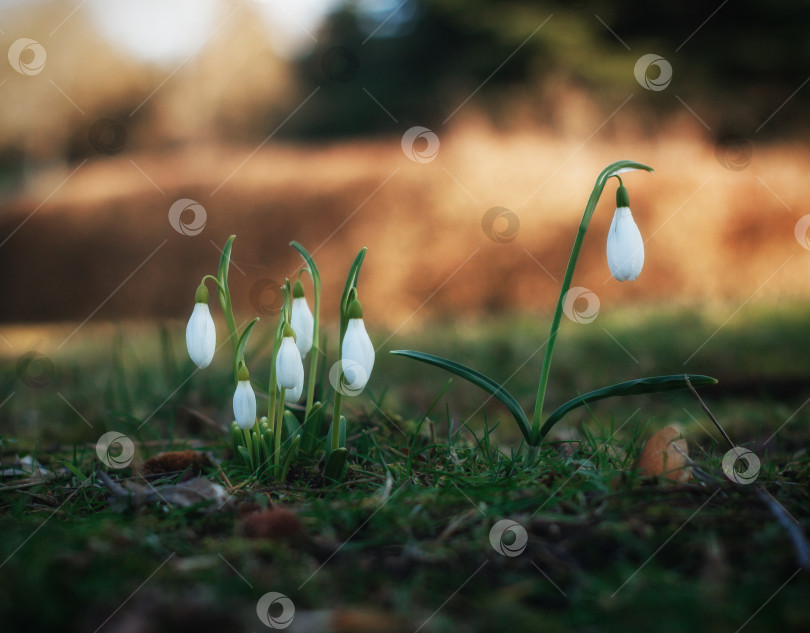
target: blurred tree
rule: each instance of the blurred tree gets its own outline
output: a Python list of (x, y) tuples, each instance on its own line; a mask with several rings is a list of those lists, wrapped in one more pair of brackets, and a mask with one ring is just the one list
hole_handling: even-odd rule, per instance
[[(596, 104), (635, 95), (634, 108), (652, 112), (651, 125), (684, 108), (673, 95), (680, 95), (717, 133), (730, 128), (751, 135), (810, 75), (810, 44), (803, 31), (810, 18), (810, 3), (745, 0), (711, 3), (646, 3), (599, 0), (407, 0), (403, 3), (386, 0), (353, 0), (329, 17), (318, 38), (319, 44), (296, 68), (306, 88), (322, 87), (318, 105), (301, 114), (284, 132), (295, 136), (334, 136), (400, 131), (404, 125), (438, 126), (474, 93), (472, 106), (484, 110), (498, 122), (505, 122), (526, 104), (538, 123), (554, 126), (565, 106), (560, 104), (571, 89), (587, 93)], [(632, 70), (639, 56), (653, 52), (663, 56), (673, 67), (672, 84), (663, 92), (643, 90), (636, 81)], [(762, 129), (761, 136), (795, 134), (807, 126), (803, 112), (810, 99), (810, 87), (799, 91), (774, 120)]]

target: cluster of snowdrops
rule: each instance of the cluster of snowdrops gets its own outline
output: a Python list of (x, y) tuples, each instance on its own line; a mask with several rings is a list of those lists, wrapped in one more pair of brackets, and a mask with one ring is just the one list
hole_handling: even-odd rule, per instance
[[(201, 369), (210, 365), (217, 348), (216, 331), (209, 307), (208, 280), (215, 284), (232, 345), (235, 389), (231, 430), (235, 454), (242, 459), (252, 476), (284, 481), (297, 454), (313, 457), (323, 449), (323, 476), (328, 481), (340, 481), (346, 474), (348, 451), (346, 444), (346, 419), (341, 413), (342, 397), (361, 394), (372, 373), (376, 352), (364, 325), (362, 308), (358, 299), (357, 282), (366, 249), (362, 248), (351, 265), (340, 303), (339, 359), (329, 371), (329, 382), (333, 388), (331, 421), (326, 414), (325, 391), (317, 401), (315, 397), (319, 358), (324, 352), (320, 330), (320, 274), (312, 257), (299, 242), (290, 243), (304, 259), (304, 266), (294, 284), (288, 278), (282, 288), (283, 303), (274, 336), (270, 380), (267, 388), (268, 414), (258, 417), (256, 396), (244, 354), (257, 317), (239, 333), (231, 304), (228, 277), (234, 235), (225, 245), (216, 276), (205, 275), (196, 293), (196, 304), (186, 330), (187, 348), (192, 361)], [(614, 177), (620, 182), (616, 194), (616, 207), (605, 246), (610, 273), (619, 281), (633, 281), (640, 275), (644, 261), (644, 242), (630, 210), (628, 193), (618, 174), (635, 170), (653, 171), (650, 167), (624, 159), (608, 166), (599, 174), (583, 214), (569, 259), (545, 349), (534, 411), (531, 419), (504, 385), (477, 371), (448, 359), (408, 349), (391, 352), (447, 370), (483, 389), (507, 408), (522, 432), (528, 450), (526, 464), (531, 467), (536, 448), (554, 425), (572, 409), (605, 398), (680, 389), (716, 383), (712, 377), (697, 375), (674, 375), (638, 378), (580, 394), (554, 410), (541, 425), (545, 395), (558, 329), (582, 243), (597, 203), (608, 180)], [(314, 310), (310, 310), (301, 277), (306, 272), (312, 280)], [(302, 399), (307, 386), (303, 418), (285, 406)], [(324, 440), (320, 436), (326, 421), (330, 423)], [(309, 362), (309, 379), (305, 379), (305, 362)]]

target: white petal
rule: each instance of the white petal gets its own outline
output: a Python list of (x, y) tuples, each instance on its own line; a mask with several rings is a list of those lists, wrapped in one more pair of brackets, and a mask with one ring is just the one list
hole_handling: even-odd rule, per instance
[(305, 297), (293, 298), (290, 324), (296, 333), (296, 345), (302, 358), (306, 357), (307, 353), (312, 349), (313, 337), (314, 318), (309, 308), (307, 301)]
[(257, 407), (255, 394), (249, 380), (238, 382), (234, 395), (233, 402), (233, 407), (234, 417), (239, 427), (243, 429), (248, 429), (253, 427), (255, 420)]
[(644, 243), (639, 230), (633, 219), (631, 211), (628, 207), (621, 207), (616, 209), (608, 234), (606, 247), (608, 264), (611, 274), (619, 281), (634, 281), (639, 275), (643, 267), (644, 259)]
[(278, 388), (292, 389), (296, 389), (303, 383), (304, 375), (304, 370), (301, 356), (292, 336), (288, 337), (283, 337), (276, 359), (276, 378)]
[(290, 403), (295, 403), (300, 399), (303, 392), (304, 381), (303, 377), (297, 388), (290, 389), (286, 389), (284, 398), (285, 402)]
[(213, 359), (216, 347), (216, 334), (215, 325), (207, 303), (196, 303), (186, 329), (186, 340), (188, 352), (191, 359), (200, 369), (207, 367)]
[[(364, 388), (371, 374), (375, 360), (375, 354), (374, 347), (365, 329), (363, 319), (350, 319), (345, 333), (341, 353), (342, 369), (347, 380), (352, 383), (353, 388), (360, 389)], [(353, 364), (359, 364), (363, 371), (352, 368)]]

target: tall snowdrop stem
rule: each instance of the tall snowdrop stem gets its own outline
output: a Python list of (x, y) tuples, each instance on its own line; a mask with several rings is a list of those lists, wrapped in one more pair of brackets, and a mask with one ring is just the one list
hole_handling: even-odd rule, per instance
[(278, 397), (277, 408), (274, 427), (274, 439), (275, 443), (274, 460), (275, 474), (278, 479), (280, 475), (281, 438), (283, 427), (283, 421), (285, 397), (285, 393), (286, 389), (282, 388)]
[(340, 420), (342, 400), (342, 394), (336, 389), (334, 399), (334, 403), (333, 416), (331, 430), (331, 441), (330, 443), (332, 452), (340, 447)]
[(563, 280), (546, 345), (531, 429), (532, 440), (530, 444), (535, 445), (539, 440), (539, 433), (545, 397), (550, 370), (551, 361), (562, 316), (565, 296), (569, 289), (584, 238), (597, 204), (607, 182), (612, 177), (618, 177), (618, 173), (626, 171), (638, 170), (653, 171), (651, 167), (631, 161), (623, 160), (614, 163), (605, 168), (597, 178), (583, 214), (571, 252)]

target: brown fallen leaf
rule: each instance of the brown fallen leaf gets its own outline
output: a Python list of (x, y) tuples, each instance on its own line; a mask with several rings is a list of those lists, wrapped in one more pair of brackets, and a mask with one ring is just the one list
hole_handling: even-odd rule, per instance
[(290, 510), (276, 505), (270, 508), (250, 514), (244, 517), (239, 526), (238, 531), (248, 538), (252, 538), (293, 541), (301, 540), (303, 533), (303, 527), (297, 514)]
[(688, 446), (680, 428), (674, 425), (668, 425), (653, 435), (645, 444), (636, 463), (636, 468), (642, 476), (667, 478), (673, 481), (684, 482), (690, 478), (691, 472), (687, 466)]
[(154, 456), (142, 463), (137, 471), (144, 476), (160, 475), (170, 473), (177, 473), (187, 471), (190, 476), (200, 475), (213, 466), (208, 456), (204, 453), (191, 450), (165, 452)]

